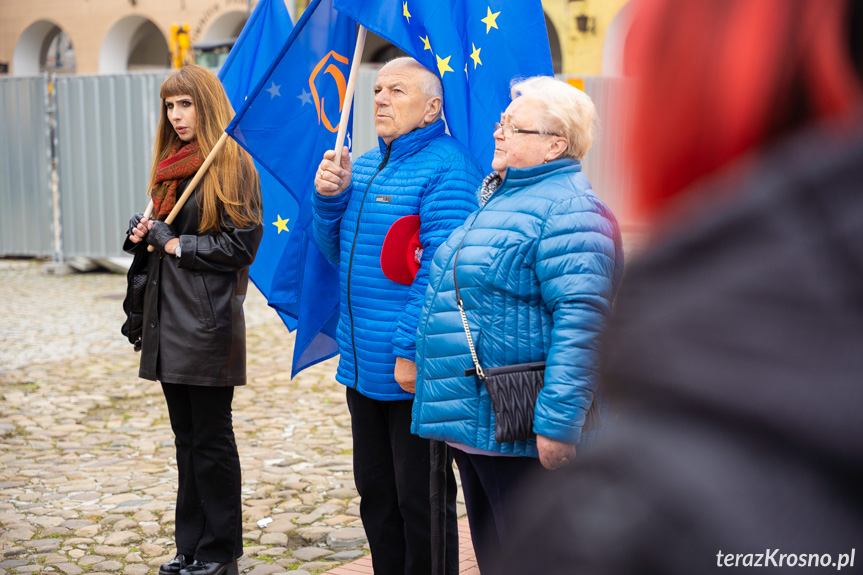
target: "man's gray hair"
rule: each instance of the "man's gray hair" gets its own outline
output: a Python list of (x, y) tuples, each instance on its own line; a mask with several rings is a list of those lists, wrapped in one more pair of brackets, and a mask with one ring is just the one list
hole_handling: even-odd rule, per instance
[(555, 78), (546, 76), (537, 76), (523, 80), (515, 81), (510, 89), (513, 100), (517, 97), (529, 97), (542, 103), (542, 112), (535, 120), (536, 129), (543, 133), (556, 133), (566, 137), (568, 145), (563, 155), (572, 159), (581, 161), (590, 148), (594, 139), (598, 121), (595, 106), (587, 94), (575, 87)]
[(395, 68), (412, 67), (422, 72), (420, 79), (420, 88), (423, 93), (430, 97), (437, 97), (443, 99), (443, 90), (440, 78), (433, 72), (423, 66), (417, 61), (410, 57), (400, 57), (389, 61), (385, 64), (384, 68)]

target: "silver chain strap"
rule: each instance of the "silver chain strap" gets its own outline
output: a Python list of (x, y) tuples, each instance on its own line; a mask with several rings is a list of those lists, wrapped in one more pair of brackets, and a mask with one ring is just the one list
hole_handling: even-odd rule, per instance
[(480, 380), (485, 380), (485, 374), (480, 366), (473, 342), (465, 312), (463, 306), (460, 296), (457, 300), (457, 305), (460, 312), (465, 332), (471, 355), (476, 370), (477, 376)]
[[(473, 221), (471, 221), (455, 252), (453, 267), (453, 281), (456, 294), (456, 301), (462, 320), (470, 352), (475, 368), (477, 377), (481, 380), (484, 380), (486, 376), (479, 363), (478, 359), (470, 331), (467, 318), (464, 310), (463, 303), (458, 285), (457, 270), (458, 257), (467, 234), (473, 225)], [(473, 217), (475, 222), (476, 216)]]

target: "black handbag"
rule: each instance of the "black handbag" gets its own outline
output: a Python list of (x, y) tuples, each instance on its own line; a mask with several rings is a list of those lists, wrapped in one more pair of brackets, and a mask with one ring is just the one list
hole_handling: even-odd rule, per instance
[[(495, 416), (495, 441), (502, 443), (524, 440), (534, 437), (533, 428), (534, 410), (538, 396), (544, 385), (545, 362), (534, 362), (483, 369), (484, 377), (480, 378), (485, 386), (490, 398)], [(477, 369), (473, 368), (465, 371), (465, 375), (478, 375)]]
[[(533, 425), (535, 406), (539, 395), (544, 385), (546, 361), (516, 364), (482, 369), (474, 346), (457, 281), (457, 263), (460, 250), (464, 241), (464, 236), (454, 256), (453, 278), (457, 304), (462, 320), (474, 367), (465, 371), (465, 375), (471, 376), (475, 375), (486, 388), (490, 398), (495, 419), (495, 442), (504, 443), (525, 440), (534, 438)], [(584, 427), (585, 432), (602, 427), (598, 405), (594, 398), (587, 414)]]
[(127, 274), (127, 291), (123, 303), (123, 308), (126, 318), (121, 328), (121, 333), (128, 338), (129, 342), (133, 344), (135, 351), (140, 351), (142, 344), (144, 298), (148, 277), (147, 272), (148, 254), (146, 242), (140, 242), (136, 247), (132, 263)]

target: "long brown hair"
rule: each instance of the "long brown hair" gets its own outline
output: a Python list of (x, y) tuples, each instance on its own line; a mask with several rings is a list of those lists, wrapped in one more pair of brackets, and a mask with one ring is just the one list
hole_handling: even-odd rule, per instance
[[(262, 213), (259, 178), (252, 159), (233, 139), (229, 137), (197, 187), (199, 210), (199, 232), (220, 231), (223, 212), (239, 227), (245, 227), (253, 223), (262, 223)], [(154, 145), (154, 156), (148, 189), (153, 190), (158, 164), (169, 156), (172, 145), (177, 141), (178, 137), (167, 116), (166, 98), (183, 95), (191, 96), (197, 117), (196, 139), (203, 159), (209, 154), (234, 116), (234, 112), (218, 78), (206, 68), (196, 65), (188, 65), (170, 74), (161, 85), (162, 111)]]

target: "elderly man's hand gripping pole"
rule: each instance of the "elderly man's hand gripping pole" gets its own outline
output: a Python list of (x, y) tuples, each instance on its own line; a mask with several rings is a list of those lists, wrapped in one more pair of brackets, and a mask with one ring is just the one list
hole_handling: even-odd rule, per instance
[(352, 168), (347, 147), (342, 147), (341, 152), (341, 167), (334, 162), (335, 152), (331, 150), (325, 152), (324, 157), (319, 166), (314, 182), (316, 191), (323, 196), (334, 196), (341, 193), (347, 189), (351, 182)]

